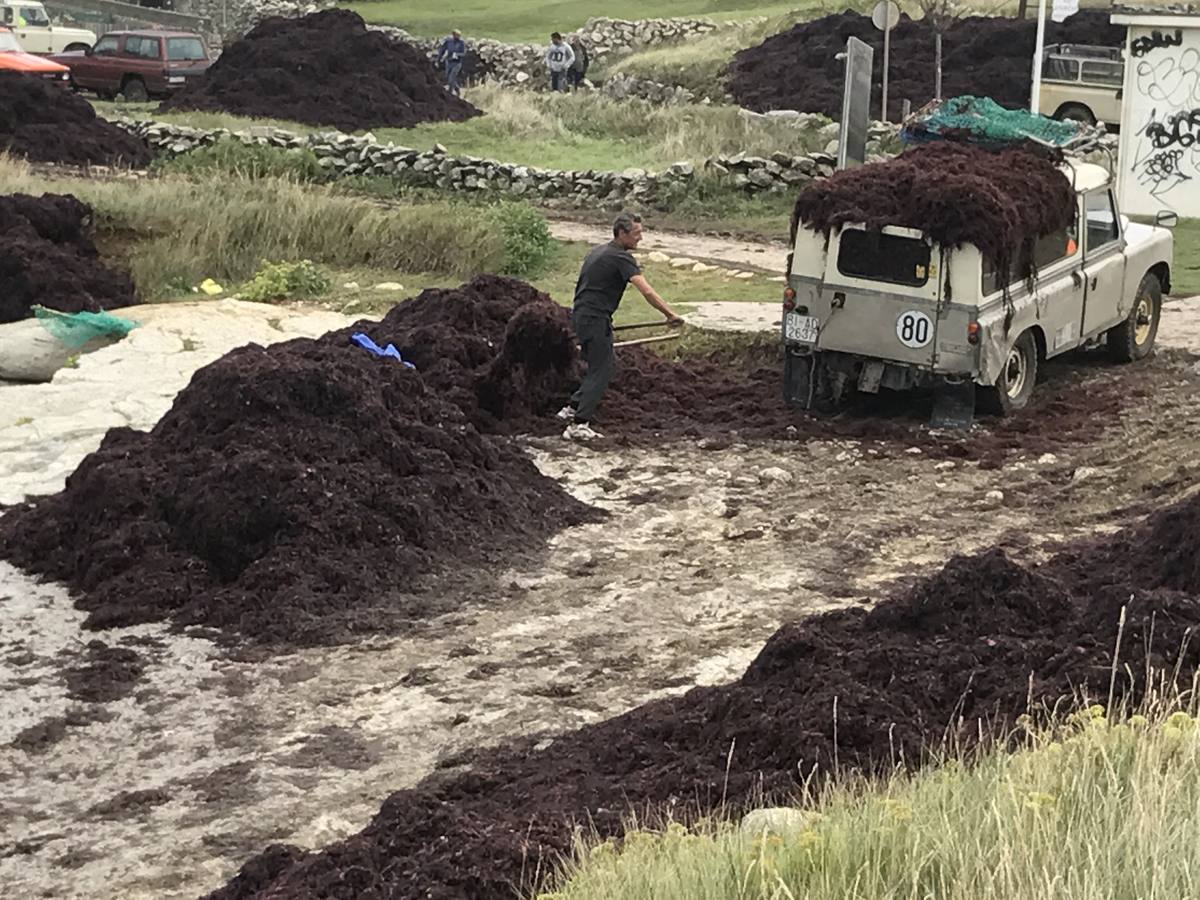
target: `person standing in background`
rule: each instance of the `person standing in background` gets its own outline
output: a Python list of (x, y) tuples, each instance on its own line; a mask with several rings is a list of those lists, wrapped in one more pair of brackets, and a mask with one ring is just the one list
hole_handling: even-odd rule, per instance
[(576, 37), (570, 43), (574, 58), (568, 73), (569, 84), (572, 89), (577, 89), (584, 80), (588, 66), (588, 55), (586, 47), (580, 38)]
[(458, 80), (461, 72), (466, 52), (466, 46), (459, 30), (455, 29), (442, 43), (437, 57), (439, 64), (444, 64), (448, 92), (458, 97), (461, 91)]
[(551, 43), (547, 48), (545, 54), (545, 61), (550, 74), (551, 91), (565, 92), (567, 88), (568, 73), (575, 60), (574, 53), (569, 45), (564, 42), (561, 33), (555, 32), (551, 35)]

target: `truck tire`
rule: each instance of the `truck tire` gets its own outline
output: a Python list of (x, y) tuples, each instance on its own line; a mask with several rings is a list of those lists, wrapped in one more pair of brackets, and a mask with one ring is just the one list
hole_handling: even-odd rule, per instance
[(150, 98), (144, 82), (140, 77), (133, 77), (127, 77), (122, 84), (122, 93), (126, 102), (137, 103), (145, 102)]
[(980, 388), (977, 393), (977, 406), (982, 412), (1000, 416), (1006, 416), (1025, 407), (1033, 393), (1036, 383), (1039, 359), (1037, 344), (1032, 330), (1025, 330), (1010, 348), (1008, 357), (1002, 371), (993, 386)]
[(1069, 103), (1061, 105), (1055, 113), (1053, 118), (1060, 121), (1075, 121), (1084, 123), (1088, 125), (1096, 125), (1096, 118), (1092, 111), (1085, 105), (1078, 103)]
[(1140, 282), (1129, 316), (1124, 321), (1110, 329), (1106, 334), (1106, 343), (1110, 357), (1115, 361), (1125, 363), (1143, 359), (1151, 353), (1155, 342), (1161, 314), (1162, 302), (1162, 288), (1157, 276), (1148, 272)]
[(64, 52), (70, 52), (85, 51), (90, 49), (89, 45), (76, 42), (68, 45), (64, 48)]

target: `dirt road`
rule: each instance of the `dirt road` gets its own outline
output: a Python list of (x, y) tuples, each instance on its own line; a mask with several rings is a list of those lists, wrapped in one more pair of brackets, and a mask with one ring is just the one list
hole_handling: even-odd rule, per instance
[[(1034, 556), (1073, 535), (1107, 529), (1179, 496), (1200, 478), (1200, 313), (1194, 304), (1177, 310), (1191, 343), (1134, 368), (1092, 367), (1089, 379), (1122, 382), (1136, 398), (1095, 444), (1017, 460), (999, 470), (925, 455), (920, 431), (885, 455), (859, 442), (680, 444), (651, 449), (588, 449), (545, 440), (527, 445), (538, 465), (581, 498), (611, 511), (609, 521), (570, 530), (557, 537), (542, 564), (504, 573), (499, 591), (459, 586), (471, 604), (408, 637), (269, 657), (231, 653), (200, 637), (182, 637), (155, 626), (86, 633), (64, 592), (0, 565), (0, 881), (14, 897), (192, 897), (225, 881), (243, 860), (274, 840), (314, 847), (363, 827), (385, 795), (454, 760), (457, 753), (518, 734), (553, 733), (621, 712), (652, 697), (734, 677), (782, 620), (848, 604), (870, 602), (885, 586), (933, 569), (951, 555), (1000, 542), (1020, 556)], [(72, 688), (82, 667), (98, 665), (95, 639), (133, 652), (110, 675), (126, 696), (103, 703)]]
[[(685, 257), (704, 262), (718, 264), (728, 268), (738, 268), (780, 274), (786, 271), (787, 246), (781, 242), (755, 242), (655, 230), (650, 229), (639, 247), (639, 253), (662, 252), (674, 257)], [(549, 224), (553, 238), (558, 240), (598, 244), (611, 240), (611, 233), (607, 227), (553, 219)]]

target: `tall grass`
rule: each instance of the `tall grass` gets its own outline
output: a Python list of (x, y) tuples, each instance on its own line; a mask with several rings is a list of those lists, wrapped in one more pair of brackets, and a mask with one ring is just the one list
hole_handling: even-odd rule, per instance
[(102, 181), (86, 179), (50, 179), (11, 159), (0, 159), (0, 193), (20, 191), (28, 193), (56, 192), (74, 194), (95, 208), (101, 231), (118, 234), (128, 246), (130, 269), (141, 291), (151, 299), (188, 287), (207, 277), (236, 282), (252, 276), (264, 258), (272, 261), (310, 259), (331, 267), (387, 269), (466, 276), (483, 271), (500, 271), (506, 263), (503, 237), (484, 218), (445, 202), (383, 208), (365, 199), (337, 194), (325, 188), (279, 178), (254, 179), (232, 176), (196, 181), (178, 178)]
[(1200, 735), (1194, 702), (1187, 711), (1106, 718), (1103, 707), (1094, 706), (1027, 737), (1018, 752), (988, 751), (968, 767), (953, 758), (916, 776), (896, 775), (881, 786), (854, 779), (820, 791), (785, 827), (751, 834), (732, 826), (674, 824), (655, 831), (636, 832), (619, 847), (614, 843), (582, 845), (553, 896), (557, 900), (844, 900), (848, 898), (903, 900), (1099, 900), (1103, 898), (1192, 898), (1200, 896)]

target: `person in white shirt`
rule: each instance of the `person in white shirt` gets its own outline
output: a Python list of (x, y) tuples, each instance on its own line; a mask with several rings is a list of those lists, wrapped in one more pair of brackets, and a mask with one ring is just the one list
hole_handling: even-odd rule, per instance
[(545, 54), (545, 61), (550, 74), (551, 90), (565, 92), (568, 84), (568, 73), (575, 60), (575, 55), (570, 45), (564, 42), (561, 33), (555, 32), (551, 36), (551, 43), (547, 48)]

